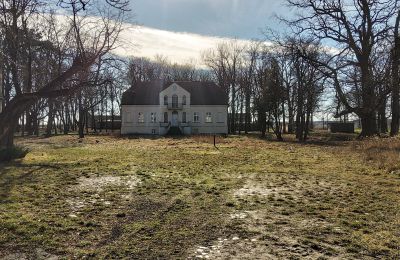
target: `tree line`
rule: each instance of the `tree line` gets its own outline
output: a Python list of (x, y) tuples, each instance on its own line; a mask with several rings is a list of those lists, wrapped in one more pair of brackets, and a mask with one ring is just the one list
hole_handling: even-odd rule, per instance
[(314, 114), (321, 104), (322, 99), (329, 99), (335, 118), (347, 119), (351, 117), (360, 119), (362, 130), (360, 137), (376, 135), (389, 132), (388, 118), (391, 118), (390, 132), (392, 136), (399, 134), (400, 46), (400, 10), (398, 1), (360, 0), (288, 0), (288, 5), (296, 10), (297, 15), (290, 19), (280, 18), (281, 22), (289, 28), (287, 33), (267, 32), (271, 44), (255, 43), (244, 47), (235, 42), (221, 44), (217, 48), (206, 53), (204, 60), (213, 73), (216, 81), (225, 89), (230, 101), (229, 131), (233, 133), (242, 130), (242, 117), (244, 121), (244, 132), (248, 131), (251, 118), (256, 118), (263, 135), (267, 124), (272, 128), (278, 139), (282, 139), (282, 132), (295, 133), (300, 142), (306, 140)]
[[(122, 93), (137, 82), (157, 79), (193, 81), (214, 81), (224, 89), (229, 101), (229, 133), (260, 131), (263, 137), (270, 129), (280, 141), (285, 133), (294, 133), (299, 141), (307, 141), (316, 114), (326, 107), (333, 116), (345, 121), (351, 118), (359, 118), (362, 126), (361, 136), (369, 136), (389, 132), (392, 136), (399, 133), (400, 100), (400, 34), (400, 10), (397, 0), (287, 0), (288, 5), (295, 8), (297, 15), (290, 19), (278, 18), (288, 31), (279, 33), (269, 30), (266, 34), (266, 39), (245, 44), (234, 40), (221, 43), (202, 54), (202, 68), (191, 62), (182, 65), (169, 62), (166, 57), (158, 56), (154, 59), (134, 58), (128, 60), (113, 56), (110, 52), (116, 45), (128, 8), (128, 1), (122, 0), (105, 1), (95, 0), (63, 0), (42, 2), (37, 0), (0, 0), (0, 78), (4, 99), (2, 112), (0, 116), (0, 146), (11, 146), (17, 129), (28, 135), (39, 134), (40, 123), (45, 126), (45, 135), (61, 132), (77, 131), (81, 137), (89, 130), (96, 131), (95, 116), (113, 121), (119, 112)], [(68, 14), (63, 16), (57, 15), (56, 9)], [(387, 118), (392, 118), (389, 126)]]

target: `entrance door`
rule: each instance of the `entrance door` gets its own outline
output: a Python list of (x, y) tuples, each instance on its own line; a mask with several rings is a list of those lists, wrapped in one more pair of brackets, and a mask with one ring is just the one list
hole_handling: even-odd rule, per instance
[(171, 125), (174, 126), (178, 126), (178, 112), (176, 111), (175, 110), (172, 114), (172, 120)]

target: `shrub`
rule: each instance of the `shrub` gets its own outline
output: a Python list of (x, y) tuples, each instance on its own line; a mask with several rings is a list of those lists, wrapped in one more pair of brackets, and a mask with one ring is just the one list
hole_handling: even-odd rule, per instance
[(27, 154), (30, 151), (27, 149), (19, 146), (15, 146), (11, 148), (0, 148), (0, 162), (5, 162), (10, 161), (16, 159), (24, 158)]

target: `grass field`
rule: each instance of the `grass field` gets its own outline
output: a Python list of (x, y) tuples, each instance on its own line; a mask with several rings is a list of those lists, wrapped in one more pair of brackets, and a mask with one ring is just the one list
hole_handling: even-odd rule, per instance
[(282, 143), (250, 137), (231, 136), (217, 139), (218, 149), (214, 148), (209, 138), (164, 138), (156, 139), (89, 136), (80, 142), (75, 136), (60, 136), (47, 139), (18, 139), (18, 143), (29, 148), (30, 152), (24, 159), (0, 165), (0, 259), (123, 258), (152, 259), (234, 259), (307, 258), (312, 259), (375, 258), (400, 259), (400, 206), (399, 141), (388, 140), (383, 144), (375, 142), (338, 141), (330, 137), (317, 136), (309, 144), (300, 144), (289, 140)]

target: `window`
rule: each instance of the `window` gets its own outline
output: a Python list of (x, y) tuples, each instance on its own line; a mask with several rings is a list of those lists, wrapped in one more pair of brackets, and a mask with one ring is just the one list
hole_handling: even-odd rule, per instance
[(193, 122), (199, 122), (199, 113), (198, 112), (194, 112), (193, 118)]
[(186, 105), (186, 97), (184, 94), (182, 97), (182, 105)]
[(125, 123), (132, 123), (132, 113), (128, 112), (127, 112), (124, 117), (125, 121)]
[(178, 96), (174, 94), (172, 97), (172, 108), (178, 108)]
[(151, 123), (155, 123), (156, 121), (156, 113), (151, 113)]
[(138, 122), (140, 123), (144, 123), (145, 119), (144, 121), (144, 114), (141, 112), (139, 112), (138, 115)]
[(185, 123), (186, 123), (186, 112), (182, 112), (182, 122)]
[(164, 123), (168, 123), (168, 112), (164, 112)]
[(208, 123), (212, 123), (212, 116), (211, 112), (207, 112), (206, 115), (205, 122)]
[(168, 105), (168, 96), (164, 96), (164, 105)]
[(156, 134), (156, 130), (154, 129), (152, 129), (152, 134)]
[(222, 112), (218, 112), (217, 117), (217, 122), (220, 123), (224, 123), (223, 113)]

